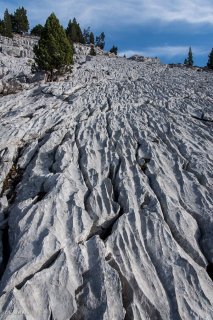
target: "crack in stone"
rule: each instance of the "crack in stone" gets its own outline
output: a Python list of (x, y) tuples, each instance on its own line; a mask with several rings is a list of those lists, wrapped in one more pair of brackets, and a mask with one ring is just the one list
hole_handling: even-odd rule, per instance
[(208, 124), (208, 122), (212, 123), (213, 121), (213, 120), (209, 119), (206, 119), (202, 117), (201, 118), (193, 115), (190, 116), (195, 119), (203, 122), (207, 122)]
[(76, 125), (75, 134), (75, 141), (78, 151), (78, 163), (79, 169), (82, 175), (84, 183), (87, 188), (87, 191), (84, 196), (84, 206), (86, 211), (93, 216), (95, 216), (95, 215), (91, 207), (89, 200), (89, 198), (93, 190), (93, 187), (90, 182), (89, 177), (82, 161), (83, 157), (83, 154), (81, 145), (78, 139), (78, 135), (80, 130), (80, 124), (78, 124)]
[[(119, 210), (117, 215), (109, 221), (104, 223), (104, 225), (98, 226), (95, 225), (95, 221), (89, 235), (86, 240), (87, 241), (96, 235), (99, 235), (100, 239), (104, 241), (106, 241), (108, 237), (112, 234), (113, 227), (122, 215), (125, 214), (124, 210), (120, 201), (119, 200), (119, 192), (115, 182), (116, 177), (119, 171), (121, 164), (121, 159), (119, 159), (117, 166), (114, 167), (110, 166), (108, 177), (111, 181), (113, 193), (112, 191), (112, 198), (115, 203), (119, 206)], [(88, 209), (88, 204), (87, 207)]]
[(206, 270), (208, 274), (212, 281), (213, 281), (213, 263), (209, 263), (206, 268)]
[(15, 286), (16, 289), (19, 290), (26, 284), (26, 282), (33, 278), (36, 274), (44, 270), (49, 268), (53, 265), (60, 255), (62, 251), (62, 249), (61, 249), (57, 251), (42, 265), (42, 266), (39, 270), (32, 274), (26, 277), (25, 278), (22, 282)]
[(118, 215), (112, 219), (107, 227), (102, 227), (102, 230), (100, 234), (100, 238), (104, 241), (106, 241), (108, 237), (112, 234), (112, 230), (114, 225), (125, 212), (124, 211), (122, 204), (119, 200), (119, 195), (120, 193), (116, 184), (116, 178), (120, 169), (121, 163), (121, 159), (119, 158), (118, 164), (114, 168), (112, 167), (114, 166), (110, 165), (108, 177), (111, 181), (113, 191), (112, 195), (113, 199), (114, 202), (118, 204), (120, 209), (119, 210)]
[(125, 310), (125, 316), (124, 320), (132, 320), (133, 318), (133, 314), (131, 306), (132, 302), (133, 304), (133, 299), (134, 293), (132, 288), (128, 281), (121, 272), (121, 271), (118, 265), (110, 253), (105, 259), (108, 264), (115, 270), (119, 277), (121, 283), (122, 289), (122, 294), (123, 306)]
[(50, 312), (49, 320), (54, 320), (53, 313), (51, 309)]
[(106, 129), (109, 140), (110, 139), (112, 138), (112, 129), (110, 127), (110, 118), (111, 112), (107, 112), (109, 113), (106, 113)]
[(35, 200), (34, 204), (39, 202), (46, 196), (48, 192), (44, 191), (44, 183), (43, 183), (40, 190), (37, 195), (36, 198), (36, 202)]
[(22, 153), (25, 146), (23, 146), (18, 148), (16, 157), (13, 161), (13, 164), (11, 168), (4, 181), (2, 190), (1, 195), (1, 197), (5, 194), (7, 198), (8, 203), (8, 207), (5, 209), (3, 213), (5, 222), (4, 227), (2, 231), (2, 237), (1, 241), (2, 241), (3, 252), (2, 263), (0, 267), (0, 280), (1, 280), (4, 273), (10, 257), (11, 250), (9, 240), (9, 229), (8, 218), (10, 206), (14, 203), (17, 194), (16, 193), (16, 188), (22, 179), (23, 174), (24, 170), (19, 168), (18, 164), (19, 158), (20, 158)]
[[(26, 143), (22, 146), (18, 148), (17, 153), (13, 161), (13, 164), (3, 183), (3, 189), (2, 187), (1, 198), (5, 194), (7, 198), (8, 202), (8, 207), (4, 211), (4, 220), (5, 222), (2, 228), (2, 240), (1, 238), (3, 249), (3, 260), (0, 267), (0, 280), (1, 280), (5, 271), (10, 257), (11, 251), (9, 240), (9, 229), (8, 218), (11, 206), (12, 206), (16, 199), (17, 193), (16, 189), (18, 185), (21, 181), (23, 177), (24, 173), (31, 163), (35, 160), (38, 155), (40, 147), (45, 144), (49, 137), (50, 133), (46, 131), (44, 135), (38, 141), (39, 147), (36, 151), (32, 158), (24, 169), (20, 168), (18, 164), (19, 160), (22, 156), (23, 152), (28, 146), (29, 142)], [(36, 201), (37, 202), (41, 201), (47, 193), (41, 187), (41, 189), (37, 196)]]
[(85, 276), (86, 272), (82, 274), (83, 281), (82, 285), (79, 286), (75, 291), (75, 297), (77, 306), (77, 310), (75, 312), (71, 317), (70, 320), (78, 320), (82, 319), (81, 304), (80, 298), (80, 294), (85, 286), (86, 286), (85, 280)]
[(60, 146), (61, 146), (68, 140), (72, 138), (72, 137), (69, 131), (63, 136), (63, 137), (61, 141), (58, 145), (54, 147), (52, 151), (49, 153), (49, 157), (51, 157), (52, 162), (49, 167), (50, 168), (48, 168), (51, 173), (55, 174), (57, 173), (55, 169), (54, 170), (54, 166), (56, 162), (56, 155)]
[(105, 112), (108, 112), (112, 110), (112, 102), (110, 98), (108, 96), (107, 98), (108, 110)]

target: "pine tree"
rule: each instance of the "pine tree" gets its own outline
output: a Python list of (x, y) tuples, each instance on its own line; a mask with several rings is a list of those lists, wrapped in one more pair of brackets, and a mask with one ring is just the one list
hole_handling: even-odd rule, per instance
[(99, 36), (96, 37), (96, 46), (103, 50), (105, 45), (105, 35), (103, 31)]
[(213, 47), (209, 55), (208, 59), (208, 63), (207, 64), (208, 68), (213, 69)]
[(13, 14), (10, 14), (12, 26), (12, 31), (15, 32), (17, 32), (14, 30), (18, 29), (16, 27), (16, 23), (15, 18)]
[(4, 21), (2, 20), (0, 20), (0, 35), (4, 35)]
[(69, 20), (68, 25), (66, 30), (66, 34), (68, 39), (70, 42), (71, 43), (73, 43), (72, 28), (72, 22), (73, 21)]
[(79, 24), (78, 22), (76, 26), (77, 31), (77, 35), (78, 41), (79, 43), (84, 44), (85, 43), (83, 35)]
[(3, 34), (4, 36), (12, 38), (12, 26), (11, 17), (8, 11), (8, 9), (6, 9), (4, 15), (4, 22), (3, 20), (4, 26), (4, 34)]
[(89, 55), (94, 56), (96, 56), (96, 52), (93, 44), (92, 43), (90, 50)]
[(20, 7), (22, 8), (19, 8), (15, 11), (14, 16), (13, 26), (14, 30), (12, 31), (19, 33), (23, 33), (28, 32), (29, 28), (29, 24), (27, 16), (27, 11), (23, 8), (25, 7)]
[(86, 28), (88, 29), (84, 29), (83, 33), (84, 43), (86, 44), (90, 44), (90, 35), (91, 31), (90, 33), (90, 27)]
[(194, 62), (193, 61), (193, 56), (191, 47), (189, 48), (188, 59), (188, 64), (189, 66), (193, 66)]
[(184, 64), (188, 66), (193, 66), (194, 62), (193, 61), (193, 55), (191, 47), (190, 46), (187, 59), (184, 60)]
[(76, 43), (85, 43), (84, 39), (79, 23), (78, 24), (76, 18), (74, 18), (73, 21), (69, 20), (68, 26), (66, 30), (66, 32), (67, 36), (71, 43), (73, 42)]
[(89, 38), (90, 40), (90, 44), (93, 44), (94, 46), (94, 36), (93, 32), (90, 32)]
[(6, 9), (4, 13), (4, 19), (2, 20), (0, 20), (0, 34), (6, 37), (10, 37), (11, 38), (13, 37), (12, 32), (12, 26), (11, 17), (8, 11), (8, 9)]
[(116, 55), (117, 55), (118, 49), (118, 48), (113, 45), (113, 46), (110, 50), (109, 52), (114, 53)]
[(31, 35), (38, 36), (40, 37), (44, 27), (40, 24), (36, 25), (31, 31)]
[(39, 70), (50, 71), (50, 81), (54, 80), (53, 79), (53, 74), (54, 70), (61, 74), (66, 71), (67, 67), (72, 64), (73, 60), (73, 51), (65, 32), (59, 21), (53, 12), (48, 18), (46, 22), (39, 41), (37, 46), (34, 47), (35, 59), (38, 69)]
[(74, 18), (72, 24), (72, 41), (76, 43), (77, 42), (79, 42), (78, 39), (79, 41), (78, 36), (78, 31), (76, 18)]

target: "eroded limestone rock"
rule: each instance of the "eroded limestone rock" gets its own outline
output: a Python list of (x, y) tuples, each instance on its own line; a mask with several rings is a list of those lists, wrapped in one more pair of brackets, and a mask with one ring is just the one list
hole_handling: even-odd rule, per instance
[(5, 224), (1, 227), (2, 241), (1, 295), (0, 299), (1, 319), (55, 319), (60, 320), (75, 319), (151, 319), (213, 319), (213, 283), (205, 268), (213, 262), (212, 173), (213, 146), (211, 113), (213, 102), (212, 84), (213, 74), (204, 72), (199, 73), (194, 70), (171, 68), (161, 64), (132, 61), (127, 59), (96, 56), (74, 65), (72, 74), (67, 81), (41, 85), (14, 95), (1, 98), (0, 109), (1, 203), (4, 203), (3, 218)]

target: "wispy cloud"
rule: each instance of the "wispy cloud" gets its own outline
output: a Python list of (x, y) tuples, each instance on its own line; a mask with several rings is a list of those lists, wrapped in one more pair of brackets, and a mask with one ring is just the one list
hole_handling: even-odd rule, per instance
[(150, 0), (145, 6), (145, 11), (146, 9), (145, 16), (149, 19), (154, 19), (159, 20), (163, 22), (168, 22), (181, 21), (193, 24), (206, 23), (213, 24), (213, 4), (212, 0), (174, 0), (172, 1), (168, 0)]
[[(120, 25), (137, 24), (141, 25), (155, 20), (164, 23), (170, 23), (176, 21), (180, 21), (192, 24), (200, 24), (204, 23), (213, 24), (213, 0), (153, 0), (106, 0), (102, 2), (99, 0), (78, 0), (77, 2), (73, 0), (63, 0), (59, 1), (51, 0), (43, 0), (31, 1), (25, 0), (19, 3), (27, 8), (30, 15), (31, 21), (45, 20), (51, 12), (55, 12), (64, 24), (70, 18), (76, 16), (80, 21), (86, 25), (96, 26), (109, 25)], [(19, 5), (17, 0), (17, 2), (0, 1), (1, 8), (6, 8), (14, 10), (15, 4)]]
[[(135, 50), (127, 50), (119, 53), (120, 56), (126, 55), (128, 57), (132, 56), (137, 54), (138, 55), (149, 57), (166, 57), (170, 58), (178, 56), (187, 56), (189, 48), (190, 47), (184, 46), (158, 46), (154, 47), (149, 47), (139, 51)], [(199, 56), (205, 55), (208, 53), (208, 49), (200, 47), (193, 47), (192, 49), (194, 55)]]

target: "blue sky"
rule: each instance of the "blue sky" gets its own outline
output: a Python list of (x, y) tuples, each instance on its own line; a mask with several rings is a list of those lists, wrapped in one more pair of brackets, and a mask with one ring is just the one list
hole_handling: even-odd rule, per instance
[(187, 55), (189, 46), (192, 46), (194, 57), (195, 65), (206, 65), (209, 53), (213, 46), (213, 0), (103, 0), (56, 0), (25, 0), (23, 1), (9, 0), (7, 1), (0, 1), (1, 16), (7, 7), (11, 13), (19, 6), (23, 6), (27, 9), (31, 27), (38, 23), (43, 24), (51, 12), (55, 12), (61, 23), (65, 28), (70, 18), (76, 17), (80, 24), (83, 28), (90, 26), (92, 31), (97, 34), (104, 30), (106, 37), (106, 49), (110, 49), (113, 44), (119, 47), (119, 54), (125, 54), (128, 56), (136, 53), (148, 56), (158, 56), (163, 63), (178, 62), (182, 62)]

